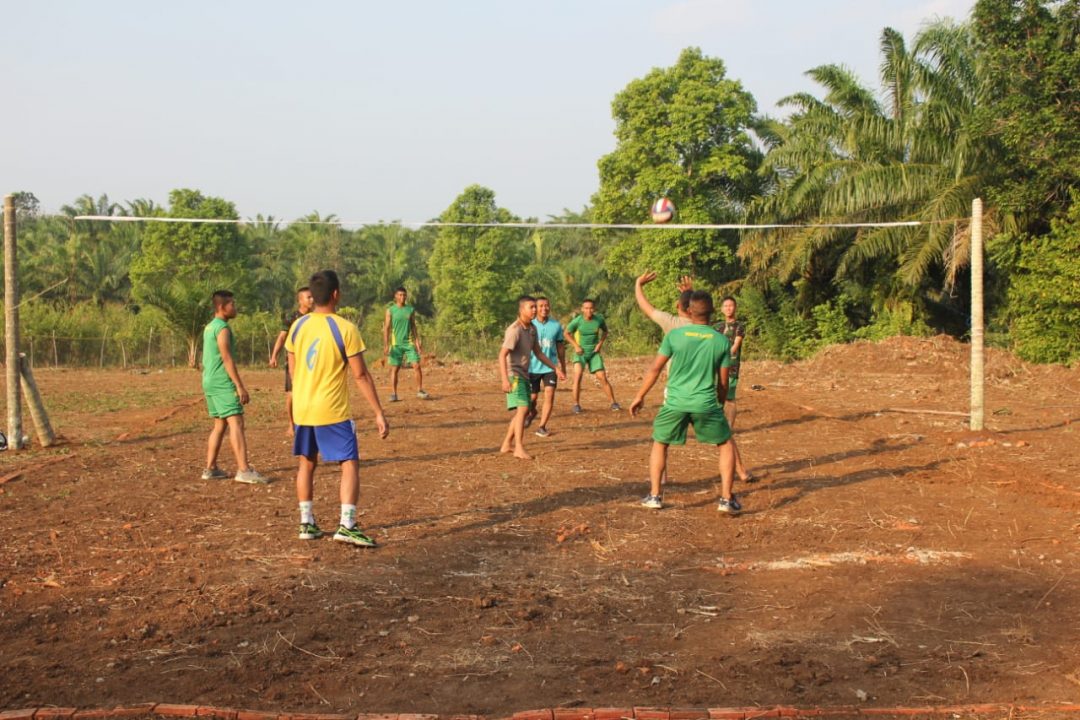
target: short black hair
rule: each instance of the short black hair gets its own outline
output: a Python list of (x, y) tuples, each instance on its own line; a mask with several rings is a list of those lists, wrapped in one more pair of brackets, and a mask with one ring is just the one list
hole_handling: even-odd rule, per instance
[(734, 296), (728, 295), (723, 297), (721, 303), (725, 302), (730, 301), (736, 304), (737, 306), (737, 301)]
[(711, 294), (706, 291), (693, 291), (690, 298), (688, 309), (692, 317), (703, 317), (708, 318), (713, 314), (714, 310), (713, 300)]
[(685, 290), (680, 293), (677, 302), (677, 304), (680, 309), (687, 311), (689, 307), (690, 301), (694, 291), (692, 290)]
[(335, 271), (331, 270), (323, 270), (312, 275), (309, 281), (310, 289), (312, 293), (315, 303), (320, 306), (325, 306), (329, 304), (334, 291), (340, 291), (340, 281)]
[(296, 292), (297, 296), (298, 295), (305, 292), (310, 292), (310, 287), (308, 286), (304, 286), (299, 288)]
[(546, 296), (542, 295), (539, 295), (535, 297), (535, 301), (538, 302), (542, 300), (547, 301), (550, 303), (550, 301)]
[(395, 295), (398, 291), (403, 293), (408, 294), (408, 293), (407, 289), (403, 286), (398, 286), (395, 290)]
[(234, 299), (234, 293), (228, 290), (216, 290), (212, 296), (212, 300), (215, 311), (228, 304), (232, 300)]
[(582, 306), (586, 303), (591, 303), (595, 305), (595, 301), (591, 298), (585, 298), (582, 302)]
[(530, 295), (524, 294), (518, 297), (518, 301), (519, 307), (522, 303), (531, 302), (536, 302), (536, 298)]

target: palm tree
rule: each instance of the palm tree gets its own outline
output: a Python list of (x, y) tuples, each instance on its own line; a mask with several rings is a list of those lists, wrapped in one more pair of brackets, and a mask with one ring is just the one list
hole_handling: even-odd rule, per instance
[(910, 51), (899, 33), (887, 27), (882, 33), (880, 78), (885, 100), (881, 102), (845, 68), (828, 64), (807, 73), (827, 90), (823, 100), (804, 93), (782, 101), (796, 110), (788, 122), (764, 124), (761, 134), (769, 150), (764, 165), (774, 192), (755, 201), (750, 212), (755, 222), (832, 223), (920, 221), (922, 226), (849, 229), (803, 229), (748, 234), (738, 252), (749, 265), (751, 280), (762, 282), (771, 276), (785, 282), (800, 278), (804, 287), (819, 290), (844, 279), (876, 278), (886, 293), (915, 295), (917, 290), (937, 284), (948, 290), (969, 258), (967, 208), (995, 171), (995, 147), (970, 132), (970, 122), (981, 95), (973, 40), (968, 26), (940, 22), (922, 30)]
[(124, 214), (123, 206), (110, 202), (107, 195), (103, 193), (96, 201), (90, 194), (83, 194), (71, 205), (62, 205), (61, 214), (71, 219), (67, 238), (63, 245), (53, 248), (53, 257), (57, 267), (62, 267), (67, 281), (68, 300), (73, 304), (79, 300), (91, 296), (97, 299), (98, 291), (93, 281), (87, 284), (81, 282), (86, 273), (85, 260), (96, 257), (103, 262), (108, 262), (107, 251), (101, 247), (112, 231), (112, 223), (103, 223), (99, 221), (75, 221), (76, 216), (111, 216)]
[(209, 281), (195, 281), (175, 279), (166, 284), (148, 289), (145, 299), (146, 304), (158, 308), (173, 331), (185, 339), (188, 347), (188, 366), (194, 368), (198, 367), (198, 350), (203, 328), (210, 316), (209, 299), (213, 291)]

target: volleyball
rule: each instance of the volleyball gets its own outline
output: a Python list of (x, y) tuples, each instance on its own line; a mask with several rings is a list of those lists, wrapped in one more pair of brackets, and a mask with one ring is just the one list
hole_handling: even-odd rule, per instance
[(675, 207), (672, 201), (665, 197), (661, 197), (652, 204), (650, 211), (653, 222), (660, 224), (668, 222), (673, 218), (675, 211)]

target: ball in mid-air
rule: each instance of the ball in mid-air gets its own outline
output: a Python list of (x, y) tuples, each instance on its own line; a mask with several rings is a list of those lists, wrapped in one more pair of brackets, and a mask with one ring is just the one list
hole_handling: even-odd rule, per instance
[(653, 222), (661, 224), (669, 222), (674, 217), (675, 207), (672, 201), (665, 197), (661, 197), (652, 204), (650, 211)]

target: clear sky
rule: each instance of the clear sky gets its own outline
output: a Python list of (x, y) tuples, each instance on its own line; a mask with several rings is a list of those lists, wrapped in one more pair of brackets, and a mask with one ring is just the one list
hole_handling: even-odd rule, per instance
[(540, 218), (584, 207), (598, 186), (597, 160), (614, 147), (610, 103), (617, 92), (655, 67), (669, 67), (688, 45), (725, 61), (729, 76), (741, 80), (765, 113), (777, 114), (776, 102), (787, 94), (816, 88), (802, 73), (825, 63), (845, 64), (875, 87), (881, 29), (892, 26), (910, 39), (925, 21), (940, 17), (966, 19), (975, 0), (463, 0), (399, 0), (392, 2), (333, 0), (191, 0), (167, 3), (150, 0), (0, 0), (0, 61), (4, 89), (0, 122), (0, 193), (31, 190), (49, 212), (85, 193), (120, 201), (146, 197), (164, 205), (172, 188), (189, 187), (234, 202), (243, 218), (259, 213), (287, 220), (315, 211), (348, 220), (424, 220), (440, 214), (467, 185), (478, 183), (494, 190), (499, 204), (519, 216)]

